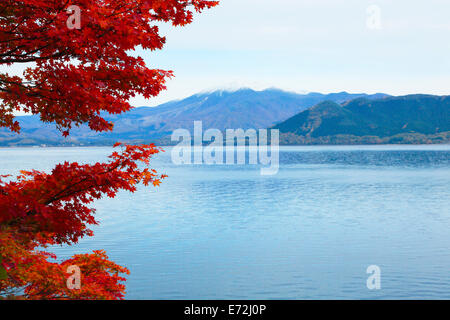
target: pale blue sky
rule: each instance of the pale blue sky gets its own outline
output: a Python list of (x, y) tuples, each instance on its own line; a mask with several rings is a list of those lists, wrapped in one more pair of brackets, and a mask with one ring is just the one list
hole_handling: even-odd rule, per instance
[[(414, 93), (450, 94), (450, 0), (381, 0), (377, 1), (355, 0), (222, 0), (221, 5), (198, 16), (192, 25), (180, 29), (163, 28), (168, 40), (165, 50), (155, 53), (142, 53), (149, 65), (174, 70), (177, 78), (169, 82), (168, 90), (157, 98), (148, 101), (138, 98), (133, 100), (133, 105), (153, 105), (173, 99), (180, 98), (200, 91), (223, 87), (235, 87), (244, 86), (259, 89), (273, 87), (300, 92), (318, 91), (323, 92), (347, 91), (352, 92), (384, 92), (396, 95)], [(370, 29), (367, 24), (370, 13), (366, 12), (370, 5), (378, 5), (381, 15), (381, 29)]]
[[(379, 0), (375, 1), (359, 0), (222, 0), (220, 5), (197, 16), (193, 24), (182, 28), (162, 27), (162, 33), (167, 35), (167, 44), (164, 50), (152, 53), (139, 51), (135, 52), (144, 57), (149, 66), (175, 71), (176, 77), (168, 83), (168, 90), (150, 101), (137, 97), (131, 101), (134, 106), (148, 105), (152, 106), (174, 99), (179, 99), (198, 92), (218, 88), (250, 87), (256, 89), (274, 87), (297, 92), (319, 91), (324, 93), (341, 91), (375, 93), (382, 92), (397, 95), (415, 93), (450, 94), (450, 0)], [(370, 29), (367, 24), (370, 15), (368, 8), (374, 5), (380, 9), (381, 29)], [(19, 72), (24, 66), (14, 66), (7, 71)]]

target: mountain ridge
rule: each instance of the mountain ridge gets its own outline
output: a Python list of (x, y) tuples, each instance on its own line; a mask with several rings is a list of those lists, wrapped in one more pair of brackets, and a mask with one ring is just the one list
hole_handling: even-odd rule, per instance
[(330, 101), (324, 101), (272, 127), (280, 130), (283, 144), (341, 144), (344, 140), (346, 144), (363, 143), (448, 143), (450, 135), (450, 96), (437, 96), (419, 94), (370, 100), (363, 98), (359, 98), (340, 104)]
[(204, 92), (192, 95), (184, 99), (168, 102), (155, 107), (139, 107), (121, 115), (104, 115), (106, 119), (115, 123), (114, 131), (110, 133), (99, 133), (93, 132), (86, 126), (74, 128), (68, 138), (63, 138), (53, 125), (40, 122), (38, 116), (23, 116), (17, 117), (22, 127), (22, 131), (20, 135), (12, 133), (5, 129), (0, 129), (0, 146), (70, 145), (111, 145), (118, 141), (134, 143), (143, 143), (163, 141), (167, 141), (167, 137), (176, 129), (183, 128), (192, 131), (194, 121), (203, 121), (203, 129), (213, 128), (224, 130), (228, 128), (236, 129), (240, 128), (244, 129), (253, 128), (257, 129), (270, 127), (325, 100), (330, 100), (342, 103), (358, 98), (377, 99), (388, 96), (384, 94), (369, 95), (365, 94), (353, 94), (345, 92), (323, 94), (315, 92), (304, 94), (289, 92), (274, 88), (258, 91), (247, 88), (243, 88), (233, 91), (221, 90), (208, 93)]

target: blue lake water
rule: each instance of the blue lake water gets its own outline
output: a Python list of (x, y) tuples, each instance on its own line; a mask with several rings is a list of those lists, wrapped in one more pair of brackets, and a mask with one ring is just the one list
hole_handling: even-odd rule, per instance
[[(450, 298), (450, 146), (282, 147), (280, 153), (280, 170), (276, 176), (261, 176), (257, 166), (219, 166), (215, 165), (175, 166), (170, 160), (170, 150), (153, 160), (153, 166), (169, 176), (158, 189), (141, 187), (135, 194), (122, 193), (115, 199), (103, 199), (95, 203), (99, 225), (94, 227), (95, 237), (83, 239), (77, 246), (56, 247), (52, 250), (61, 258), (98, 249), (105, 249), (112, 260), (129, 268), (131, 272), (127, 284), (127, 299), (415, 299)], [(90, 163), (104, 160), (112, 148), (14, 148), (0, 150), (0, 174), (15, 173), (22, 169), (50, 170), (57, 163), (66, 160)], [(368, 290), (366, 268), (375, 264), (381, 268), (381, 290)]]

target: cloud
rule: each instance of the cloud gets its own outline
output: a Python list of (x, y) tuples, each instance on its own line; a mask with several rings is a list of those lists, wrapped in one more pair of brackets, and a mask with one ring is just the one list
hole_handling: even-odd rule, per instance
[[(182, 28), (162, 25), (161, 30), (167, 37), (167, 44), (164, 50), (151, 53), (137, 50), (145, 59), (149, 66), (175, 71), (176, 78), (168, 83), (168, 90), (155, 99), (145, 100), (141, 97), (131, 100), (134, 105), (154, 105), (201, 91), (208, 88), (225, 86), (230, 83), (238, 83), (250, 87), (276, 87), (296, 91), (321, 91), (328, 92), (344, 90), (356, 92), (384, 92), (398, 94), (420, 92), (445, 94), (450, 80), (450, 47), (447, 40), (450, 34), (450, 2), (445, 0), (229, 0), (222, 0), (219, 6), (196, 16), (193, 24)], [(377, 5), (380, 9), (383, 29), (374, 31), (367, 28), (367, 8), (371, 5)]]

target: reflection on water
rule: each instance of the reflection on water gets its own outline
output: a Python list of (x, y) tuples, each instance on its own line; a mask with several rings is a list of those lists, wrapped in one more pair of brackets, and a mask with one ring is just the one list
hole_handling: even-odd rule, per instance
[[(272, 176), (261, 176), (256, 166), (174, 166), (170, 161), (170, 151), (161, 155), (153, 162), (155, 167), (170, 175), (159, 189), (142, 187), (134, 194), (122, 193), (115, 199), (104, 199), (96, 203), (100, 225), (94, 228), (95, 236), (72, 247), (58, 247), (53, 250), (61, 257), (97, 249), (106, 249), (112, 260), (128, 267), (131, 272), (127, 282), (128, 299), (276, 299), (381, 298), (385, 299), (440, 298), (450, 299), (450, 146), (378, 146), (374, 147), (281, 147), (279, 174)], [(65, 160), (84, 162), (102, 161), (112, 149), (106, 148), (68, 148), (22, 149), (0, 149), (0, 175), (30, 168), (49, 170), (58, 162)], [(366, 268), (371, 265), (379, 265), (382, 273), (382, 290), (368, 291)]]

